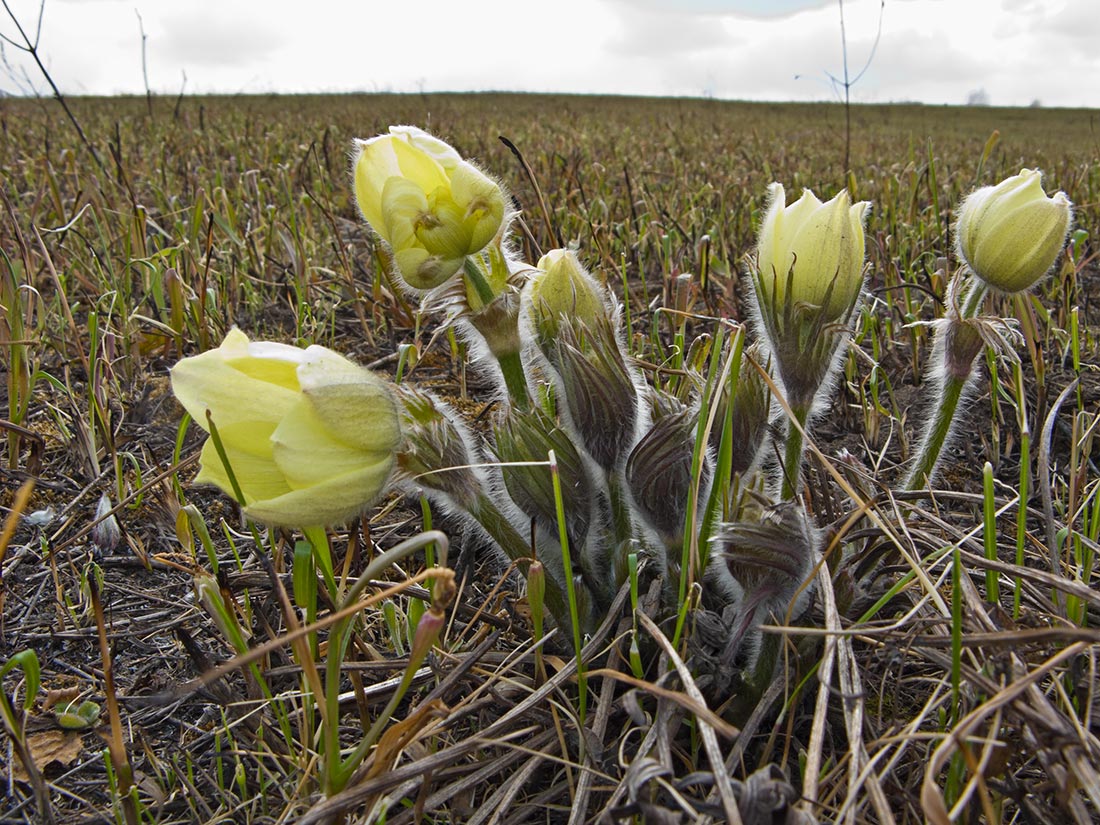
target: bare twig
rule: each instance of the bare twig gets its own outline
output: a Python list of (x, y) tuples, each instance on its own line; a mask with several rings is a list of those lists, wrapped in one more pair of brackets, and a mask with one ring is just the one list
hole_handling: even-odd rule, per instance
[(45, 0), (41, 0), (34, 37), (28, 36), (7, 0), (0, 0), (5, 10), (16, 27), (23, 42), (20, 43), (2, 34), (0, 36), (6, 42), (30, 55), (51, 88), (55, 98), (62, 107), (78, 134), (81, 141), (88, 150), (102, 173), (107, 177), (107, 171), (102, 161), (67, 102), (42, 60), (40, 54), (40, 39), (42, 22), (44, 15)]
[(138, 20), (141, 40), (142, 72), (147, 104), (148, 113), (151, 119), (153, 116), (153, 106), (152, 95), (149, 84), (147, 65), (147, 36), (144, 30), (142, 17), (139, 11), (135, 8), (134, 10)]

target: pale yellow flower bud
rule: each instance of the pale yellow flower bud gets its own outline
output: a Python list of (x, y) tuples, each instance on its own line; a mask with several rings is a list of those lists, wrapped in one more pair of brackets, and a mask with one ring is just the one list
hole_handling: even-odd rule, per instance
[(541, 343), (551, 344), (558, 337), (562, 316), (575, 319), (590, 327), (594, 327), (597, 319), (609, 314), (600, 286), (581, 264), (573, 250), (555, 249), (542, 256), (525, 289), (529, 318)]
[(843, 191), (824, 204), (809, 190), (804, 190), (800, 199), (789, 207), (785, 203), (785, 191), (781, 184), (774, 183), (769, 187), (770, 205), (761, 227), (758, 247), (759, 289), (763, 294), (758, 296), (762, 305), (781, 306), (785, 301), (819, 307), (827, 321), (838, 320), (845, 316), (857, 299), (863, 283), (864, 243), (863, 223), (869, 206), (868, 202), (851, 203), (847, 191)]
[(390, 127), (390, 133), (356, 143), (357, 151), (354, 166), (354, 188), (360, 211), (380, 237), (392, 247), (395, 263), (402, 278), (413, 288), (424, 290), (438, 286), (456, 274), (463, 266), (466, 258), (483, 250), (500, 232), (505, 220), (505, 197), (499, 185), (461, 157), (451, 146), (413, 126)]
[[(233, 474), (243, 494), (246, 514), (260, 522), (301, 527), (342, 523), (354, 518), (379, 497), (389, 478), (401, 438), (397, 407), (391, 389), (383, 380), (336, 353), (316, 345), (303, 349), (279, 343), (251, 342), (244, 333), (234, 327), (218, 349), (179, 361), (171, 371), (173, 393), (198, 424), (207, 430), (209, 410)], [(203, 446), (198, 482), (210, 482), (233, 495), (233, 484), (212, 440)]]
[(978, 189), (965, 199), (959, 211), (956, 233), (959, 253), (974, 273), (989, 286), (1002, 292), (1011, 293), (1027, 290), (1046, 275), (1063, 249), (1072, 218), (1072, 205), (1062, 191), (1049, 198), (1041, 186), (1041, 172), (1024, 168), (1019, 174), (1006, 179), (997, 185)]

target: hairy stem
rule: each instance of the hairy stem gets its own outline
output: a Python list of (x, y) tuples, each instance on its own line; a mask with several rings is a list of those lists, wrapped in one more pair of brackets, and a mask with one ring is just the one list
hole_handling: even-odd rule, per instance
[[(517, 410), (526, 410), (530, 408), (525, 371), (518, 350), (498, 352), (495, 347), (489, 346), (499, 365), (511, 403)], [(473, 257), (467, 257), (464, 266), (464, 273), (467, 280), (474, 288), (482, 305), (482, 311), (496, 300), (497, 298), (477, 259)]]
[[(949, 351), (950, 341), (946, 341), (940, 354), (944, 361), (941, 372), (942, 376), (937, 401), (922, 439), (917, 458), (903, 486), (904, 490), (915, 491), (931, 481), (944, 444), (953, 425), (958, 404), (969, 378), (973, 358), (965, 373), (959, 370), (957, 363), (953, 369), (950, 362), (959, 358)], [(974, 317), (980, 308), (987, 292), (985, 284), (977, 278), (971, 278), (959, 311), (961, 316), (957, 320), (961, 322)]]
[(791, 409), (793, 418), (788, 424), (783, 465), (783, 476), (781, 496), (784, 500), (792, 499), (797, 495), (799, 482), (804, 443), (803, 433), (808, 415), (808, 409), (804, 406), (798, 406)]
[(922, 440), (920, 451), (902, 489), (909, 491), (920, 489), (931, 479), (944, 444), (952, 426), (956, 409), (967, 379), (955, 376), (945, 375), (938, 401)]

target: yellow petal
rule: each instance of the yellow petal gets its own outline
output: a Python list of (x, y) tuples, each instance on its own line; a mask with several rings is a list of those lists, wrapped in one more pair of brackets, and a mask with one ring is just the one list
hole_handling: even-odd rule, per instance
[(393, 177), (388, 180), (383, 188), (381, 197), (382, 225), (376, 229), (395, 251), (422, 245), (417, 236), (418, 224), (431, 213), (427, 197), (416, 184), (403, 178)]
[(391, 126), (389, 130), (390, 134), (403, 140), (423, 152), (429, 155), (441, 165), (448, 172), (464, 161), (455, 149), (448, 144), (415, 126)]
[(453, 199), (464, 210), (464, 217), (470, 237), (468, 254), (473, 254), (481, 250), (496, 237), (503, 222), (505, 210), (504, 195), (499, 185), (468, 163), (462, 163), (452, 172), (451, 187)]
[(272, 499), (257, 501), (244, 511), (254, 520), (277, 525), (300, 527), (346, 523), (356, 517), (374, 502), (383, 491), (393, 467), (392, 456), (377, 463), (363, 466), (354, 472), (329, 479), (315, 486), (292, 491)]
[(388, 453), (398, 448), (401, 438), (398, 409), (392, 389), (387, 382), (365, 369), (321, 347), (313, 346), (306, 351), (308, 360), (299, 370), (303, 391), (319, 420), (333, 437), (359, 450)]
[(393, 176), (399, 176), (401, 172), (393, 146), (397, 139), (390, 135), (382, 135), (366, 141), (356, 141), (358, 153), (354, 169), (354, 185), (357, 202), (365, 219), (379, 233), (383, 232), (384, 220), (381, 208), (381, 194), (386, 181)]
[(206, 409), (211, 410), (217, 426), (222, 427), (238, 422), (268, 422), (274, 424), (299, 396), (297, 391), (250, 376), (240, 369), (243, 359), (235, 359), (232, 366), (219, 350), (212, 350), (200, 355), (181, 360), (170, 371), (173, 393), (199, 426), (206, 430)]
[(452, 199), (448, 190), (440, 188), (429, 194), (428, 201), (430, 211), (418, 222), (416, 230), (417, 238), (429, 253), (446, 258), (462, 258), (475, 251), (471, 247), (471, 236), (466, 226), (464, 209)]
[(766, 294), (759, 296), (763, 303), (770, 303), (774, 292), (781, 294), (785, 286), (786, 269), (780, 270), (783, 263), (778, 242), (778, 225), (781, 221), (785, 208), (785, 189), (780, 183), (771, 183), (768, 188), (768, 206), (760, 227), (757, 258), (761, 286)]
[(300, 489), (321, 483), (331, 478), (347, 474), (384, 459), (390, 451), (371, 452), (362, 450), (337, 439), (325, 426), (310, 403), (304, 401), (290, 411), (271, 436), (274, 462), (292, 489)]
[(432, 255), (419, 246), (407, 249), (395, 251), (395, 262), (403, 279), (414, 289), (425, 290), (437, 287), (452, 277), (462, 268), (465, 258), (446, 258), (436, 255)]
[[(245, 502), (274, 498), (289, 492), (291, 488), (270, 458), (262, 459), (222, 443), (226, 456), (245, 497)], [(201, 468), (195, 479), (195, 483), (210, 483), (217, 486), (231, 497), (235, 495), (231, 482), (212, 440), (208, 439), (204, 445), (200, 457)]]
[(448, 177), (442, 166), (429, 154), (402, 140), (395, 140), (392, 144), (392, 149), (400, 170), (401, 176), (416, 184), (425, 193), (430, 192), (440, 186), (448, 187)]

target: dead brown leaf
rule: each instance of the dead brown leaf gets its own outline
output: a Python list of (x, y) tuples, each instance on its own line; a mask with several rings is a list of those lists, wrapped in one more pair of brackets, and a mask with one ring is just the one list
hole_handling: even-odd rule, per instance
[(43, 700), (42, 705), (43, 711), (48, 711), (56, 705), (71, 703), (80, 696), (81, 690), (80, 686), (73, 686), (65, 688), (48, 690)]
[[(52, 729), (30, 734), (27, 738), (27, 749), (40, 772), (45, 773), (55, 764), (64, 767), (70, 766), (78, 759), (83, 748), (82, 736), (77, 732)], [(12, 778), (22, 782), (29, 782), (29, 775), (17, 756), (12, 765)]]

